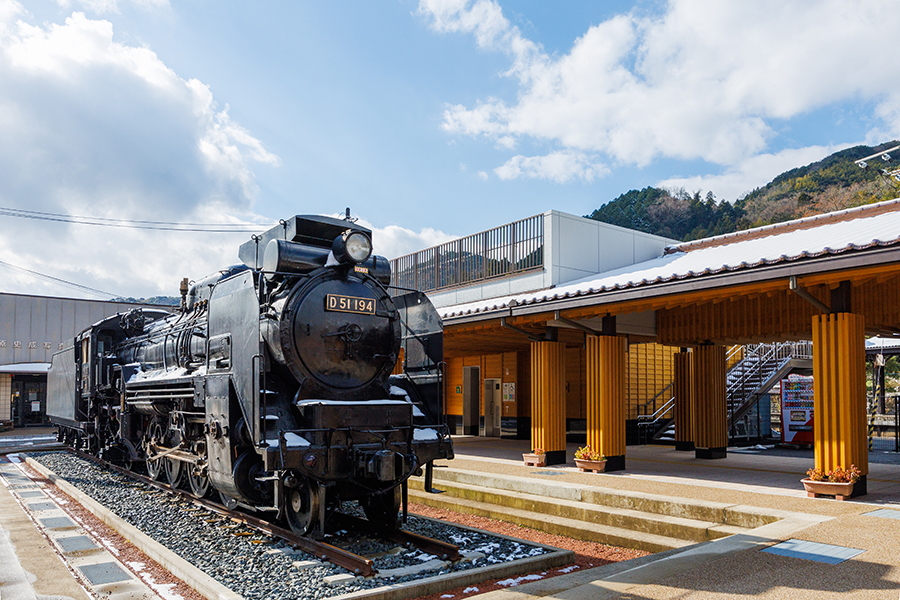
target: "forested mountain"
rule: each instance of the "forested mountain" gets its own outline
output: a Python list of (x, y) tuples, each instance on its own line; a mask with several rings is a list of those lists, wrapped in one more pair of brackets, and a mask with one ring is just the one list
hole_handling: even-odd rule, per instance
[(900, 188), (896, 182), (891, 183), (880, 173), (883, 168), (897, 168), (898, 159), (889, 164), (879, 160), (862, 170), (855, 164), (856, 160), (897, 145), (899, 142), (888, 142), (875, 147), (858, 146), (835, 153), (817, 162), (782, 173), (765, 186), (754, 190), (733, 203), (717, 199), (712, 191), (687, 193), (684, 189), (672, 190), (649, 187), (642, 190), (631, 190), (585, 216), (596, 220), (684, 241), (722, 234), (764, 225), (894, 198), (900, 196)]
[(121, 302), (136, 303), (165, 306), (179, 306), (181, 301), (180, 297), (168, 296), (154, 296), (148, 298), (118, 297), (110, 300), (114, 302)]

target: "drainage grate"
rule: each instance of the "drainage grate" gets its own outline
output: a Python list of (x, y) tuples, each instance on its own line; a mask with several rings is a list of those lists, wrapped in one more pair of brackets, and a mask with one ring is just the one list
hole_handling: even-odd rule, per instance
[(75, 525), (68, 517), (55, 517), (51, 518), (40, 519), (41, 523), (48, 529), (59, 529), (75, 527)]
[(98, 585), (129, 580), (131, 576), (115, 563), (111, 562), (89, 565), (85, 565), (78, 567), (92, 585)]
[(27, 491), (26, 492), (22, 492), (18, 495), (22, 498), (25, 499), (31, 498), (46, 497), (44, 493), (40, 491)]
[(772, 554), (804, 559), (831, 564), (837, 564), (863, 553), (863, 550), (801, 540), (791, 539), (768, 548), (761, 550)]
[(79, 535), (80, 536), (61, 537), (55, 539), (62, 549), (64, 553), (68, 553), (98, 548), (87, 536)]

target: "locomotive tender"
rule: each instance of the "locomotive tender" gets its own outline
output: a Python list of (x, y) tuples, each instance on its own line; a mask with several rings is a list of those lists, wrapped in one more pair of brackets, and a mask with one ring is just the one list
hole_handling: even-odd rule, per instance
[(48, 379), (48, 416), (59, 428), (60, 441), (130, 467), (143, 464), (151, 476), (188, 489), (199, 498), (217, 491), (226, 506), (273, 513), (299, 534), (323, 534), (327, 517), (342, 501), (357, 500), (370, 520), (382, 526), (396, 527), (405, 480), (438, 458), (453, 458), (452, 444), (443, 418), (442, 327), (439, 315), (424, 294), (412, 290), (392, 298), (388, 292), (390, 265), (386, 258), (371, 255), (371, 231), (346, 220), (320, 216), (295, 216), (240, 246), (241, 263), (193, 283), (181, 282), (182, 308), (175, 313), (140, 307), (89, 326), (53, 357)]

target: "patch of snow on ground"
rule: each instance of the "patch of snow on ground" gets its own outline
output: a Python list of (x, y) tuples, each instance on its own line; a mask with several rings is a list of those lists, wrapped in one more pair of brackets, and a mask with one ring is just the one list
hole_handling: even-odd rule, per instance
[(164, 600), (184, 600), (182, 595), (172, 591), (176, 584), (160, 584), (155, 582), (149, 573), (143, 572), (145, 573), (140, 573), (141, 578), (146, 582), (148, 586), (156, 592)]
[(501, 586), (507, 587), (511, 587), (516, 586), (523, 582), (540, 580), (544, 576), (536, 574), (530, 574), (524, 576), (498, 581), (497, 584)]
[(464, 589), (463, 593), (466, 593), (464, 594), (479, 592), (479, 588), (477, 587), (468, 587)]
[(581, 568), (577, 565), (571, 565), (571, 566), (561, 569), (558, 570), (558, 573), (569, 573), (579, 568)]

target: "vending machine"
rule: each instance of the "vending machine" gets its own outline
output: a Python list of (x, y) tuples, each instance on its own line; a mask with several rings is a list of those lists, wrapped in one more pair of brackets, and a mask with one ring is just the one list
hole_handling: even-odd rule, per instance
[(813, 427), (813, 376), (791, 375), (781, 381), (781, 398), (782, 416), (781, 439), (782, 443), (812, 445), (814, 440)]

